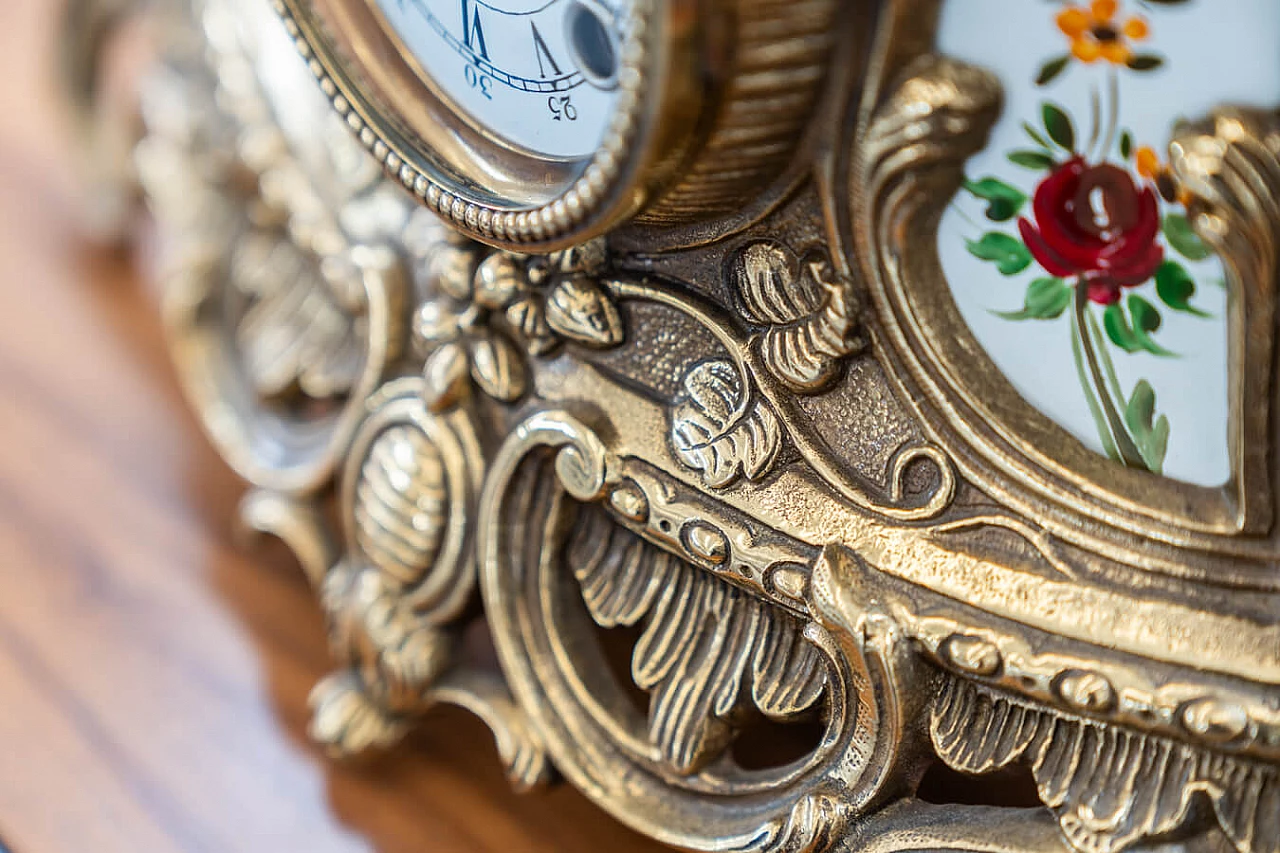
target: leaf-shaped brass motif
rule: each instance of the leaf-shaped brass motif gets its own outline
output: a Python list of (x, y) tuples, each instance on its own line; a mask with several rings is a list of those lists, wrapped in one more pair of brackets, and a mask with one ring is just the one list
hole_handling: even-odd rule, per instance
[(412, 425), (399, 425), (386, 430), (371, 445), (361, 470), (355, 492), (354, 507), (357, 543), (371, 563), (394, 582), (407, 585), (417, 582), (432, 564), (440, 545), (447, 512), (447, 501), (443, 465), (438, 453), (422, 431)]
[(470, 342), (471, 356), (471, 375), (479, 387), (488, 395), (503, 402), (515, 401), (524, 393), (526, 384), (526, 370), (522, 356), (511, 341), (501, 334), (493, 333), (476, 337)]
[(717, 489), (727, 486), (741, 476), (754, 481), (764, 476), (776, 458), (781, 445), (781, 431), (776, 415), (766, 402), (759, 400), (751, 401), (734, 366), (729, 361), (717, 360), (702, 363), (691, 370), (684, 380), (686, 399), (674, 409), (671, 433), (674, 446), (679, 459), (691, 468), (702, 471), (707, 485)]
[(615, 347), (624, 340), (623, 324), (617, 308), (596, 283), (586, 276), (574, 276), (558, 281), (546, 298), (546, 323), (559, 335), (585, 345), (600, 348)]
[(532, 355), (545, 355), (557, 347), (559, 340), (548, 324), (541, 295), (529, 294), (513, 301), (505, 310), (505, 315), (508, 322), (523, 341), (526, 349)]
[(263, 398), (286, 397), (298, 391), (317, 400), (347, 394), (355, 383), (363, 363), (363, 337), (355, 318), (341, 305), (315, 265), (295, 244), (260, 235), (251, 235), (232, 257), (234, 268), (231, 280), (252, 301), (234, 332), (243, 363), (256, 392)]
[(768, 368), (795, 391), (812, 393), (825, 388), (836, 375), (840, 359), (861, 349), (865, 342), (855, 329), (857, 316), (844, 282), (832, 280), (826, 259), (812, 260), (802, 266), (788, 248), (771, 241), (758, 241), (747, 246), (738, 254), (733, 267), (733, 279), (747, 316), (757, 323), (768, 326), (763, 335), (763, 356)]
[(958, 679), (948, 682), (934, 702), (930, 718), (931, 736), (940, 756), (951, 766), (966, 773), (987, 773), (1019, 760), (1030, 766), (1042, 801), (1055, 812), (1063, 831), (1077, 849), (1114, 853), (1141, 841), (1176, 831), (1194, 816), (1193, 799), (1197, 791), (1208, 791), (1221, 828), (1240, 850), (1255, 853), (1272, 850), (1280, 800), (1280, 778), (1271, 767), (1242, 758), (1214, 755), (1182, 742), (1025, 706)]
[(436, 349), (428, 358), (424, 366), (423, 375), (427, 386), (425, 394), (429, 408), (434, 412), (444, 411), (454, 406), (468, 395), (470, 388), (468, 377), (468, 364), (466, 352), (461, 345), (455, 342), (450, 342)]
[(446, 243), (442, 245), (436, 245), (423, 261), (426, 266), (423, 280), (430, 293), (440, 292), (456, 299), (464, 300), (470, 298), (477, 264), (477, 252), (469, 246)]
[(818, 651), (805, 640), (794, 618), (655, 546), (619, 525), (597, 508), (584, 508), (569, 548), (569, 560), (594, 620), (605, 628), (644, 622), (644, 629), (632, 653), (632, 675), (637, 685), (653, 693), (649, 711), (649, 736), (667, 763), (682, 773), (692, 773), (723, 752), (734, 738), (741, 710), (749, 701), (768, 717), (783, 722), (808, 712), (825, 693), (827, 670)]
[(500, 310), (510, 304), (520, 294), (529, 290), (529, 286), (520, 263), (507, 253), (494, 253), (484, 260), (477, 269), (474, 279), (474, 299), (477, 304), (487, 309)]

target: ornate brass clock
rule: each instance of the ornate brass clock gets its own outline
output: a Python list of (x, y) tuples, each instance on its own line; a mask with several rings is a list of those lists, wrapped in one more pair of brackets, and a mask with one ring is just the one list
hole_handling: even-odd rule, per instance
[[(1280, 219), (1280, 8), (1268, 0), (799, 0), (277, 0), (278, 18), (264, 0), (188, 0), (175, 19), (173, 49), (148, 86), (137, 168), (165, 242), (166, 315), (185, 388), (224, 457), (254, 486), (242, 506), (246, 524), (287, 541), (315, 584), (340, 668), (315, 690), (313, 734), (339, 754), (392, 745), (437, 702), (463, 704), (490, 724), (513, 783), (534, 787), (562, 777), (633, 828), (676, 846), (707, 851), (1280, 851), (1280, 542), (1275, 323)], [(483, 613), (502, 670), (488, 672), (461, 653), (459, 637)]]
[[(280, 0), (280, 10), (300, 39), (335, 106), (393, 177), (460, 231), (492, 245), (546, 249), (581, 242), (629, 220), (683, 224), (716, 219), (751, 201), (787, 167), (824, 81), (838, 11), (834, 2), (810, 2), (799, 15), (785, 4), (731, 3), (715, 14), (697, 15), (680, 3), (657, 1), (456, 2), (339, 0)], [(754, 118), (763, 111), (772, 114), (767, 132)]]

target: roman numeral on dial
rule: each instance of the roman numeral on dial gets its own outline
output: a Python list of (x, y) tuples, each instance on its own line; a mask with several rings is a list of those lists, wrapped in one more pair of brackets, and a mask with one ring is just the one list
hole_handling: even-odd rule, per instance
[(562, 74), (561, 69), (549, 49), (535, 23), (531, 21), (530, 23), (534, 45), (534, 49), (541, 77), (545, 80), (548, 76), (547, 67), (549, 65), (554, 75), (558, 77)]
[(470, 0), (461, 0), (463, 35), (464, 45), (475, 54), (484, 59), (489, 60), (485, 39), (480, 20), (479, 7)]

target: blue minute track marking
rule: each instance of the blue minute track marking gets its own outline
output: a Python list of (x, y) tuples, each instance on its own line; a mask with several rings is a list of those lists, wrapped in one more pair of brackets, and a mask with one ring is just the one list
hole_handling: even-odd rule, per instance
[[(479, 70), (513, 89), (535, 93), (552, 93), (570, 90), (585, 82), (585, 76), (576, 69), (561, 74), (559, 65), (551, 57), (544, 38), (534, 22), (530, 22), (535, 55), (540, 64), (548, 61), (558, 76), (540, 80), (523, 77), (501, 69), (490, 60), (482, 24), (478, 21), (481, 7), (503, 15), (526, 16), (533, 13), (512, 13), (495, 10), (491, 6), (470, 0), (461, 0), (463, 15), (463, 40), (459, 39), (421, 0), (408, 0), (443, 40)], [(547, 8), (544, 6), (534, 12)], [(405, 0), (399, 0), (402, 6)]]
[(577, 160), (595, 153), (608, 129), (617, 99), (617, 47), (622, 36), (617, 21), (625, 21), (630, 3), (601, 0), (366, 0), (382, 9), (385, 21), (432, 88), (455, 110), (495, 141), (507, 143), (534, 156)]

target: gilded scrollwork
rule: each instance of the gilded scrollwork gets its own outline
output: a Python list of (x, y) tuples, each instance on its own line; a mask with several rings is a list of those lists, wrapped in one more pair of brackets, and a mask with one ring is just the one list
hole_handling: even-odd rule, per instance
[(436, 703), (456, 704), (475, 712), (492, 728), (512, 783), (523, 789), (546, 782), (552, 775), (540, 735), (530, 728), (499, 677), (461, 662), (457, 649), (475, 587), (473, 521), (484, 463), (472, 410), (457, 405), (444, 412), (432, 411), (430, 384), (423, 378), (405, 378), (388, 384), (368, 402), (370, 414), (357, 432), (339, 486), (338, 510), (343, 522), (345, 543), (340, 549), (329, 542), (318, 507), (270, 492), (260, 492), (244, 505), (245, 521), (255, 529), (277, 535), (294, 550), (312, 578), (328, 622), (332, 654), (346, 667), (318, 684), (312, 694), (311, 736), (339, 757), (392, 746)]
[(1246, 533), (1266, 533), (1274, 523), (1274, 496), (1269, 464), (1273, 443), (1270, 432), (1277, 420), (1271, 408), (1250, 403), (1248, 390), (1266, 384), (1275, 363), (1274, 333), (1276, 284), (1280, 271), (1277, 235), (1280, 211), (1275, 200), (1280, 183), (1280, 115), (1257, 110), (1225, 109), (1202, 122), (1181, 127), (1171, 145), (1170, 169), (1189, 196), (1191, 221), (1197, 233), (1219, 254), (1239, 296), (1231, 309), (1230, 362), (1233, 373), (1230, 404), (1232, 416), (1233, 488), (1238, 506), (1237, 526)]
[(239, 474), (264, 487), (295, 493), (313, 492), (328, 483), (360, 418), (363, 399), (376, 390), (405, 346), (407, 329), (402, 317), (409, 284), (408, 271), (391, 241), (410, 211), (404, 199), (391, 195), (341, 127), (313, 103), (310, 116), (326, 134), (289, 133), (276, 113), (288, 89), (288, 78), (259, 83), (251, 63), (273, 49), (271, 28), (236, 28), (237, 6), (216, 4), (209, 9), (211, 70), (177, 61), (153, 79), (141, 101), (148, 132), (137, 153), (139, 177), (154, 216), (163, 224), (160, 269), (166, 282), (165, 317), (184, 387), (213, 439)]
[[(733, 460), (722, 466), (701, 451), (686, 464), (698, 471), (710, 465), (715, 480), (731, 484), (741, 471), (750, 470), (763, 477), (773, 444), (771, 422), (785, 425), (785, 437), (810, 467), (851, 504), (891, 518), (910, 520), (936, 517), (951, 504), (956, 488), (954, 465), (938, 447), (927, 443), (905, 443), (891, 456), (886, 474), (887, 488), (858, 475), (841, 465), (807, 419), (801, 416), (794, 395), (765, 359), (752, 337), (721, 308), (706, 302), (676, 282), (640, 278), (608, 278), (604, 284), (617, 301), (647, 303), (668, 307), (695, 322), (708, 335), (707, 346), (724, 350), (729, 359), (708, 362), (722, 367), (693, 366), (685, 376), (685, 392), (680, 402), (693, 401), (693, 408), (676, 406), (671, 431), (675, 447), (701, 450), (721, 439), (730, 439), (723, 446), (734, 447)], [(906, 481), (912, 469), (931, 469), (924, 488), (909, 489)], [(698, 411), (710, 409), (717, 397), (726, 413), (721, 424)], [(685, 426), (679, 412), (699, 415)], [(692, 390), (687, 381), (691, 376), (697, 380)]]
[[(665, 762), (682, 775), (690, 775), (721, 755), (732, 738), (735, 721), (743, 717), (747, 700), (767, 718), (784, 721), (813, 710), (825, 691), (826, 669), (818, 651), (804, 639), (795, 620), (703, 572), (618, 525), (603, 512), (584, 510), (565, 554), (594, 621), (604, 627), (645, 625), (634, 649), (631, 670), (634, 683), (651, 694), (647, 735)], [(693, 527), (686, 536), (687, 548), (713, 558), (726, 552), (714, 527)]]
[[(1233, 473), (1225, 487), (1211, 488), (1146, 476), (1096, 457), (1024, 400), (985, 354), (960, 315), (940, 263), (936, 237), (941, 216), (964, 179), (964, 161), (983, 148), (1001, 104), (1001, 81), (985, 70), (932, 52), (914, 18), (937, 16), (937, 0), (892, 3), (881, 35), (886, 47), (864, 99), (864, 124), (850, 155), (850, 205), (857, 253), (883, 326), (883, 352), (902, 393), (973, 482), (1058, 536), (1127, 565), (1139, 563), (1173, 575), (1248, 585), (1270, 584), (1273, 541), (1261, 532), (1270, 524), (1269, 486), (1258, 481), (1269, 468), (1257, 459), (1273, 443), (1260, 423), (1268, 408), (1245, 406), (1236, 395), (1231, 406)], [(1235, 110), (1177, 131), (1171, 147), (1171, 171), (1185, 191), (1193, 228), (1221, 255), (1233, 297), (1229, 313), (1233, 396), (1260, 382), (1258, 371), (1271, 372), (1270, 298), (1250, 295), (1270, 293), (1276, 276), (1273, 254), (1275, 221), (1268, 207), (1276, 174), (1271, 112)], [(1216, 200), (1231, 212), (1218, 219), (1206, 212)]]
[(815, 572), (813, 584), (838, 602), (825, 608), (834, 613), (879, 611), (926, 656), (954, 674), (944, 679), (929, 703), (930, 736), (940, 758), (961, 771), (981, 775), (1022, 760), (1031, 766), (1041, 800), (1055, 812), (1066, 837), (1077, 850), (1116, 851), (1184, 829), (1202, 817), (1194, 806), (1201, 793), (1208, 798), (1223, 832), (1242, 851), (1272, 850), (1278, 779), (1272, 761), (1276, 715), (1265, 699), (1241, 684), (1186, 683), (1144, 661), (1099, 663), (1088, 654), (1040, 653), (1026, 630), (996, 623), (977, 628), (949, 601), (897, 583), (873, 571), (855, 554), (834, 546), (826, 551)]
[(369, 401), (370, 414), (358, 429), (340, 481), (338, 509), (344, 525), (343, 547), (323, 549), (323, 567), (304, 549), (325, 536), (316, 511), (304, 516), (262, 512), (271, 499), (263, 497), (246, 507), (247, 521), (258, 529), (280, 535), (308, 565), (329, 624), (332, 652), (350, 668), (322, 684), (315, 693), (313, 735), (342, 755), (392, 743), (405, 731), (407, 720), (429, 705), (432, 688), (454, 664), (455, 628), (474, 590), (474, 570), (466, 516), (473, 512), (484, 464), (472, 416), (462, 408), (438, 415), (428, 411), (424, 380), (405, 379), (389, 384)]
[[(164, 242), (167, 312), (179, 373), (212, 438), (230, 462), (256, 487), (240, 508), (246, 527), (278, 536), (291, 547), (315, 587), (329, 626), (331, 648), (343, 668), (316, 687), (311, 734), (340, 755), (395, 744), (416, 718), (440, 701), (467, 706), (491, 724), (513, 782), (526, 787), (550, 778), (541, 738), (526, 725), (502, 682), (457, 660), (457, 638), (474, 598), (473, 516), (485, 465), (474, 410), (459, 400), (443, 401), (414, 353), (409, 305), (416, 294), (448, 298), (446, 265), (479, 248), (454, 239), (436, 223), (412, 217), (412, 204), (382, 179), (377, 168), (313, 97), (306, 75), (262, 78), (254, 68), (293, 51), (267, 10), (233, 1), (203, 4), (211, 73), (180, 52), (151, 83), (145, 108), (150, 131), (139, 152), (140, 173)], [(340, 532), (330, 531), (326, 493), (335, 479)], [(312, 134), (311, 120), (326, 132)]]
[[(867, 20), (870, 56), (846, 57), (848, 85), (833, 85), (804, 163), (781, 169), (787, 189), (723, 232), (658, 246), (655, 222), (548, 254), (516, 254), (461, 237), (397, 186), (328, 110), (289, 34), (258, 0), (192, 0), (208, 54), (176, 53), (153, 78), (139, 168), (166, 250), (166, 311), (182, 382), (219, 450), (254, 487), (240, 509), (245, 526), (285, 540), (315, 586), (339, 669), (314, 691), (312, 735), (339, 755), (391, 746), (437, 702), (463, 705), (489, 724), (512, 783), (527, 788), (561, 776), (628, 825), (665, 842), (694, 850), (1117, 853), (1125, 849), (1273, 853), (1280, 838), (1279, 622), (1272, 519), (1274, 323), (1280, 146), (1275, 113), (1233, 108), (1179, 128), (1168, 157), (1195, 234), (1222, 256), (1231, 295), (1234, 478), (1224, 490), (1192, 487), (1109, 464), (1027, 409), (966, 330), (947, 291), (934, 238), (944, 209), (1001, 109), (1001, 82), (988, 71), (936, 54), (931, 41), (941, 0), (892, 0)], [(926, 802), (931, 775), (953, 767), (982, 791), (986, 773), (1023, 765), (1034, 808)], [(459, 635), (483, 613), (501, 672), (483, 671), (460, 652)], [(764, 760), (748, 754), (756, 737), (797, 747)]]
[[(496, 647), (517, 700), (532, 713), (558, 769), (622, 820), (682, 848), (766, 851), (820, 851), (839, 845), (850, 817), (900, 783), (895, 770), (903, 750), (896, 680), (903, 665), (891, 634), (850, 637), (843, 646), (823, 628), (761, 602), (726, 580), (707, 575), (697, 565), (726, 562), (729, 542), (712, 521), (688, 520), (678, 540), (683, 555), (650, 545), (635, 509), (645, 501), (627, 460), (611, 454), (593, 429), (564, 411), (536, 413), (516, 427), (493, 461), (480, 511), (480, 561), (484, 602)], [(783, 720), (805, 715), (819, 702), (824, 733), (812, 751), (797, 760), (760, 770), (745, 770), (727, 751), (752, 706), (768, 718)], [(607, 626), (643, 624), (631, 658), (631, 678), (651, 694), (646, 714), (638, 713), (609, 674), (592, 637), (591, 622)]]

